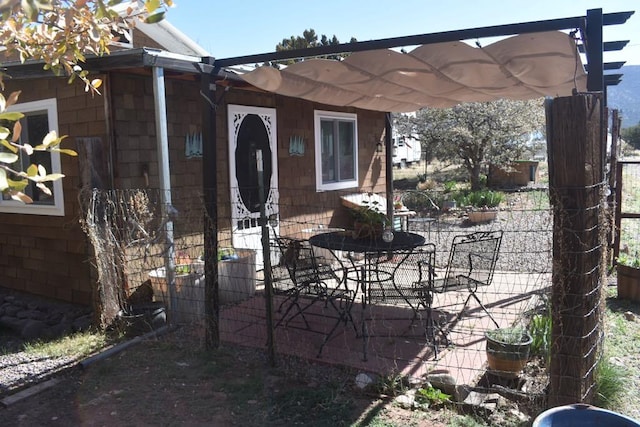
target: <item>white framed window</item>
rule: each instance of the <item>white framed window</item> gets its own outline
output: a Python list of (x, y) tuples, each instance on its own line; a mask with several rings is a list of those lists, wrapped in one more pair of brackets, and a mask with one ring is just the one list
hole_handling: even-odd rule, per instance
[[(40, 145), (45, 135), (51, 131), (58, 131), (57, 103), (55, 98), (12, 105), (8, 110), (21, 112), (25, 116), (21, 119), (22, 131), (20, 137), (20, 143), (28, 143), (33, 146)], [(58, 216), (64, 216), (64, 206), (62, 180), (45, 183), (52, 192), (51, 196), (41, 192), (32, 182), (22, 191), (33, 199), (33, 203), (28, 204), (13, 200), (8, 195), (0, 195), (0, 213), (13, 213)], [(30, 156), (20, 150), (20, 158), (11, 165), (11, 169), (23, 171), (31, 164), (40, 164), (46, 168), (47, 173), (62, 173), (61, 169), (60, 154), (56, 152), (40, 151), (35, 152)], [(12, 129), (11, 125), (5, 127)], [(6, 149), (0, 146), (0, 150)]]
[(335, 190), (358, 187), (358, 166), (357, 155), (358, 151), (357, 120), (357, 114), (344, 113), (315, 110), (314, 115), (315, 143), (316, 191)]

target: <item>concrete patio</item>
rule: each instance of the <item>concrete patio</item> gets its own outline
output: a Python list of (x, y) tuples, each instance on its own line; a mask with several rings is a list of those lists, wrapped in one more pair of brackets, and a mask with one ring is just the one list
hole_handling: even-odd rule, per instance
[[(323, 363), (342, 365), (363, 371), (382, 375), (399, 374), (416, 377), (433, 372), (447, 373), (453, 376), (458, 384), (473, 384), (483, 374), (486, 361), (484, 331), (495, 327), (489, 316), (472, 299), (459, 322), (449, 322), (460, 310), (468, 293), (452, 292), (435, 296), (434, 305), (436, 317), (447, 321), (442, 325), (450, 341), (448, 347), (441, 339), (438, 359), (434, 359), (434, 350), (425, 336), (424, 315), (412, 323), (413, 312), (410, 307), (379, 305), (371, 305), (366, 312), (366, 322), (369, 335), (365, 358), (365, 342), (360, 333), (356, 333), (363, 315), (362, 305), (358, 296), (351, 312), (355, 322), (341, 322), (319, 356), (318, 352), (327, 333), (335, 324), (335, 310), (320, 303), (312, 305), (304, 314), (309, 324), (308, 330), (301, 316), (279, 326), (273, 331), (276, 353), (296, 356)], [(543, 293), (550, 284), (550, 274), (525, 274), (506, 272), (496, 272), (491, 286), (478, 290), (478, 296), (501, 327), (511, 325), (521, 319), (524, 312), (534, 308), (541, 300), (534, 295)], [(254, 296), (236, 305), (223, 307), (220, 316), (220, 335), (223, 342), (262, 348), (267, 348), (266, 302), (260, 287)], [(274, 323), (280, 319), (280, 313), (275, 312), (283, 297), (278, 296), (273, 299)]]

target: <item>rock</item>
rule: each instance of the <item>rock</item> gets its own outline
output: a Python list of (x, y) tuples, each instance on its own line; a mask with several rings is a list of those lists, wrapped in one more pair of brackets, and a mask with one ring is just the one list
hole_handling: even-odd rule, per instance
[(492, 412), (497, 408), (498, 403), (500, 396), (495, 393), (480, 393), (472, 390), (464, 401), (465, 404), (476, 407), (480, 407), (488, 410)]
[(455, 393), (453, 394), (453, 398), (457, 402), (464, 402), (464, 401), (468, 396), (471, 392), (471, 389), (469, 385), (459, 385), (455, 387)]
[(66, 319), (63, 313), (59, 312), (55, 312), (50, 314), (49, 314), (44, 321), (49, 325), (53, 326), (64, 322)]
[(65, 323), (60, 323), (49, 326), (48, 331), (48, 338), (57, 338), (65, 336), (71, 334), (74, 330), (69, 322)]
[(454, 395), (456, 390), (456, 381), (454, 377), (449, 374), (443, 373), (438, 373), (434, 374), (427, 374), (426, 379), (433, 387), (439, 389), (445, 393), (450, 395)]
[(355, 383), (358, 388), (362, 390), (366, 388), (375, 382), (375, 379), (372, 374), (364, 373), (360, 373), (356, 376), (355, 380)]
[(17, 316), (15, 315), (22, 310), (22, 307), (13, 303), (5, 307), (4, 311), (4, 315), (13, 317)]
[(629, 321), (635, 321), (636, 319), (636, 317), (634, 313), (630, 311), (626, 311), (624, 314), (626, 320)]
[(44, 312), (37, 310), (33, 309), (30, 309), (26, 310), (22, 310), (16, 313), (15, 317), (22, 319), (28, 319), (44, 321), (46, 319), (46, 315)]
[(27, 320), (23, 319), (18, 319), (14, 317), (5, 315), (5, 316), (0, 317), (0, 326), (8, 329), (15, 333), (20, 334)]
[(89, 330), (92, 325), (92, 320), (90, 314), (86, 314), (82, 316), (75, 319), (72, 323), (72, 327), (74, 331), (81, 332)]
[(398, 396), (394, 399), (396, 403), (400, 406), (405, 409), (412, 409), (415, 405), (415, 396), (413, 395), (408, 394), (404, 394), (399, 396)]
[(28, 340), (32, 340), (42, 338), (47, 333), (45, 332), (48, 328), (48, 326), (45, 322), (38, 320), (26, 320), (20, 334), (23, 339)]

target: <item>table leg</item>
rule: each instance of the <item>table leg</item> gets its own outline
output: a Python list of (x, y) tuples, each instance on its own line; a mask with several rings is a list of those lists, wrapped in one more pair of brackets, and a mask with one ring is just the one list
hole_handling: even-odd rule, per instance
[(362, 301), (361, 329), (363, 341), (363, 360), (366, 361), (368, 360), (367, 355), (368, 342), (369, 338), (368, 333), (366, 322), (367, 314), (367, 291), (365, 283), (366, 283), (366, 268), (364, 265), (360, 267), (360, 277), (359, 284), (361, 289), (362, 295), (361, 299)]

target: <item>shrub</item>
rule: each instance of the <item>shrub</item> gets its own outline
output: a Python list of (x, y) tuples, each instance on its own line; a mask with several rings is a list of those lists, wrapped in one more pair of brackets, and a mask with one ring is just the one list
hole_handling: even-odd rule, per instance
[(456, 201), (460, 206), (468, 206), (476, 208), (493, 208), (498, 207), (505, 197), (504, 193), (495, 191), (485, 190), (473, 191), (465, 193), (461, 193), (457, 196)]
[(595, 374), (595, 397), (594, 401), (595, 405), (602, 408), (615, 410), (617, 405), (622, 398), (625, 391), (625, 372), (623, 368), (612, 363), (606, 357), (602, 357), (597, 366)]

